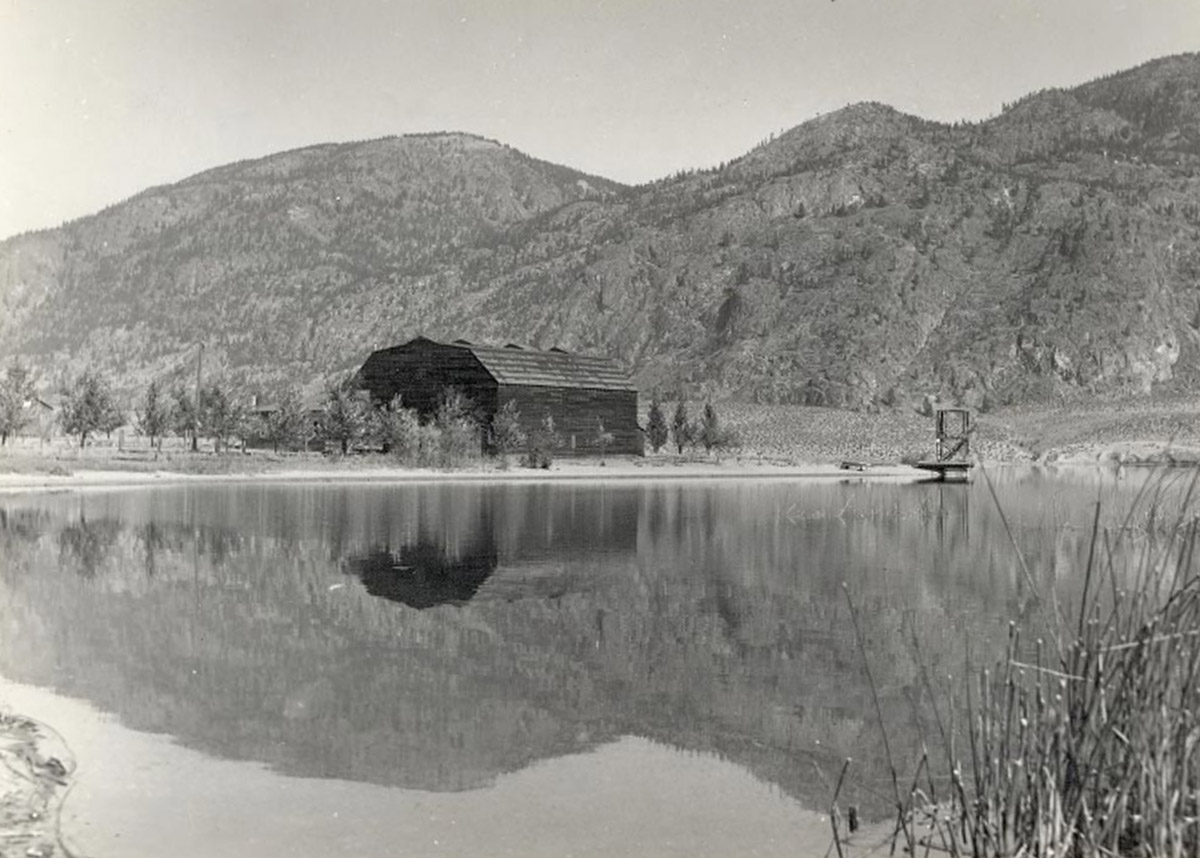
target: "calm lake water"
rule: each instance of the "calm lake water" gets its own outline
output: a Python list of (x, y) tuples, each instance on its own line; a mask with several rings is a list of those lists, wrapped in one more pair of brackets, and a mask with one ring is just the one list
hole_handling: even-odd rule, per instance
[[(853, 480), (395, 485), (223, 485), (0, 496), (0, 702), (31, 707), (58, 727), (81, 760), (78, 786), (68, 801), (68, 839), (92, 856), (209, 855), (821, 855), (829, 841), (825, 810), (843, 757), (856, 760), (841, 803), (858, 802), (867, 815), (888, 805), (886, 762), (863, 661), (867, 657), (896, 756), (911, 760), (923, 733), (921, 664), (934, 676), (961, 675), (969, 651), (977, 664), (993, 660), (1010, 618), (1031, 619), (1053, 589), (1066, 598), (1080, 586), (1097, 500), (1108, 528), (1122, 521), (1146, 475), (1011, 469), (991, 474), (1003, 517), (983, 480), (964, 486)], [(857, 646), (849, 604), (858, 612), (864, 647)]]

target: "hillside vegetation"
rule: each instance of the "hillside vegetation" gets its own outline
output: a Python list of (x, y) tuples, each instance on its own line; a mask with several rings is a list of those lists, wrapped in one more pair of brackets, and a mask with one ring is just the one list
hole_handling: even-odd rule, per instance
[(914, 405), (931, 393), (979, 408), (1193, 388), (1200, 368), (1200, 54), (1163, 59), (1077, 88), (1031, 94), (984, 123), (947, 125), (926, 121), (877, 104), (858, 104), (804, 123), (724, 166), (632, 188), (536, 160), (497, 143), (462, 134), (438, 134), (315, 147), (215, 169), (58, 228), (0, 242), (0, 357), (18, 353), (40, 370), (44, 383), (86, 366), (103, 368), (126, 388), (192, 368), (198, 343), (205, 344), (205, 370), (262, 390), (285, 378), (312, 383), (359, 364), (372, 349), (416, 335), (554, 346), (612, 355), (634, 372), (643, 390), (662, 395), (855, 408)]

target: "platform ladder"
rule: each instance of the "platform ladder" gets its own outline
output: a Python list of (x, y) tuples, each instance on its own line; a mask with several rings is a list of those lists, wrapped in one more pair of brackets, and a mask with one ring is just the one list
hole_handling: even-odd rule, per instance
[(973, 431), (970, 412), (967, 408), (950, 407), (936, 409), (935, 416), (936, 447), (934, 460), (917, 462), (917, 467), (937, 474), (937, 478), (942, 481), (967, 482), (973, 463), (970, 459), (970, 437)]

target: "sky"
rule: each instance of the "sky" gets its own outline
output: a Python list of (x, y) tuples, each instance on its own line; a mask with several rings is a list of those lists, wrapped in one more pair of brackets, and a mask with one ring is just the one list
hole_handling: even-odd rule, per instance
[(0, 237), (61, 224), (150, 188), (220, 165), (307, 145), (427, 131), (466, 131), (493, 138), (539, 158), (633, 184), (735, 158), (772, 134), (857, 101), (874, 100), (929, 119), (982, 119), (1025, 93), (1052, 86), (1070, 86), (1165, 55), (1200, 50), (1200, 0), (424, 0), (0, 0)]

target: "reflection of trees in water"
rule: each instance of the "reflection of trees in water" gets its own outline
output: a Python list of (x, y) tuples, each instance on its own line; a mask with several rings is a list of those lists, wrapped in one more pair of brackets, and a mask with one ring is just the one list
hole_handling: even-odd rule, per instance
[(60, 568), (70, 569), (81, 577), (88, 579), (95, 578), (98, 571), (105, 567), (122, 529), (121, 522), (112, 518), (88, 519), (82, 512), (79, 519), (62, 527), (58, 533), (59, 561)]
[(159, 555), (168, 549), (169, 542), (165, 527), (158, 522), (152, 521), (141, 525), (137, 529), (137, 535), (143, 551), (143, 562), (142, 567), (146, 576), (150, 578), (154, 577), (158, 571)]
[(21, 570), (29, 563), (29, 556), (49, 525), (50, 517), (46, 511), (35, 509), (10, 509), (0, 506), (0, 576), (20, 574)]
[(426, 542), (403, 546), (395, 553), (384, 547), (363, 555), (346, 558), (345, 569), (361, 580), (368, 593), (421, 610), (443, 604), (463, 604), (471, 599), (496, 568), (498, 560), (495, 548), (470, 553), (460, 557), (450, 557), (442, 545)]
[[(963, 634), (998, 627), (1022, 578), (1008, 566), (1007, 535), (985, 505), (948, 493), (938, 508), (926, 487), (676, 486), (648, 487), (480, 487), (270, 491), (161, 497), (158, 518), (140, 510), (136, 494), (94, 510), (117, 516), (127, 501), (137, 539), (116, 541), (110, 566), (155, 570), (132, 595), (81, 587), (60, 575), (23, 576), (9, 587), (12, 623), (0, 623), (0, 666), (14, 675), (84, 693), (138, 728), (164, 731), (214, 754), (267, 761), (288, 772), (444, 789), (479, 787), (501, 773), (623, 733), (647, 736), (679, 747), (718, 752), (810, 802), (829, 800), (812, 764), (852, 754), (871, 774), (884, 771), (884, 756), (841, 585), (845, 581), (862, 615), (865, 645), (900, 754), (919, 744), (911, 703), (920, 667), (906, 641), (917, 634), (931, 671), (961, 671)], [(1041, 584), (1055, 542), (1016, 521)], [(503, 580), (546, 580), (557, 585), (527, 598), (486, 598)], [(429, 585), (385, 594), (397, 565), (421, 569)], [(37, 648), (54, 654), (41, 662), (20, 658)], [(365, 587), (343, 586), (347, 570), (361, 577)], [(75, 675), (63, 679), (54, 665), (71, 663)], [(450, 600), (456, 609), (411, 610)]]
[(33, 542), (41, 535), (49, 521), (50, 517), (46, 511), (35, 509), (7, 509), (0, 506), (0, 532), (7, 542)]

